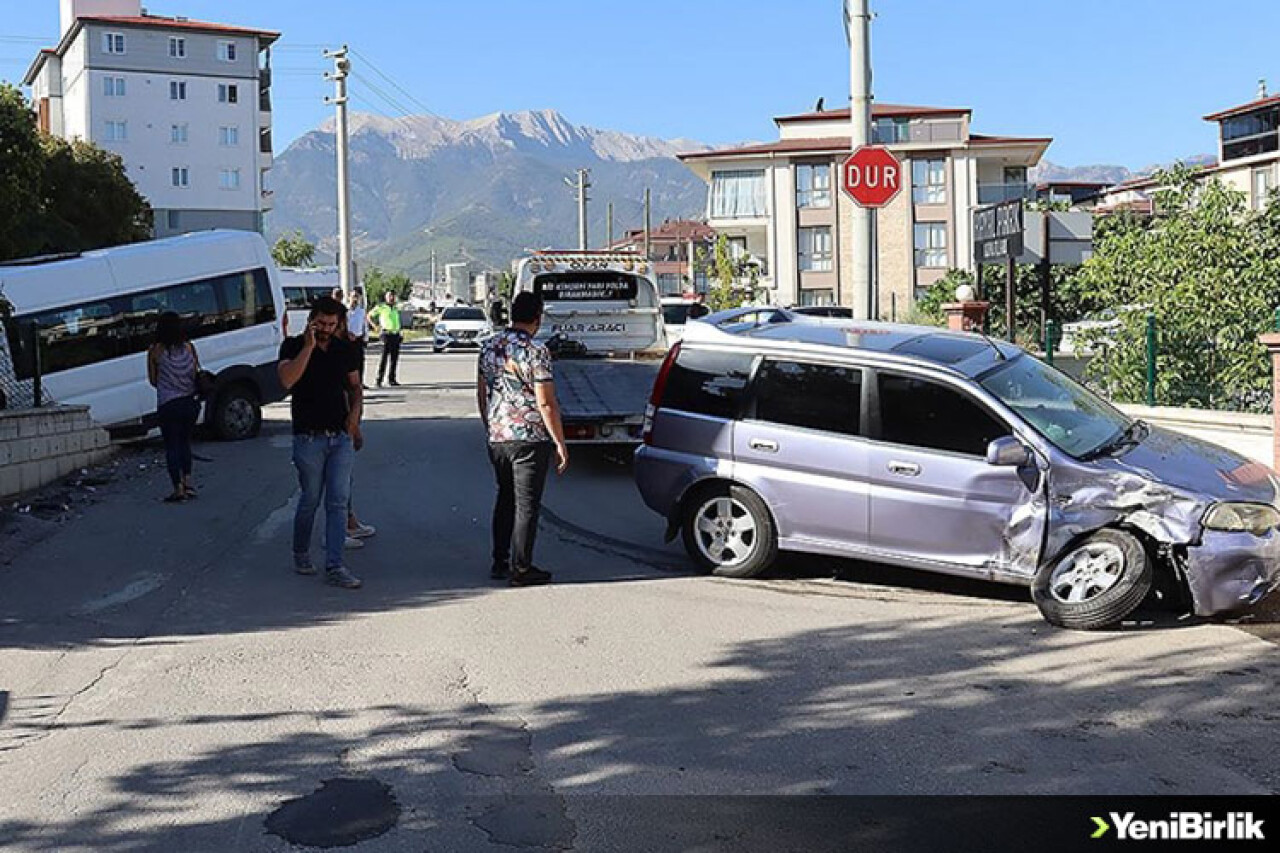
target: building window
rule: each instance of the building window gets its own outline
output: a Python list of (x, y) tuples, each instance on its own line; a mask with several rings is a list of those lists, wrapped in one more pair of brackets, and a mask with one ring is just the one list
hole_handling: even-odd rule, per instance
[(123, 97), (126, 93), (126, 80), (122, 77), (107, 76), (103, 78), (105, 97)]
[(1280, 109), (1269, 108), (1267, 109), (1230, 117), (1220, 122), (1220, 130), (1224, 161), (1276, 151), (1278, 146), (1280, 123)]
[(731, 236), (726, 238), (726, 244), (729, 255), (734, 261), (741, 261), (745, 259), (748, 253), (747, 240), (746, 236)]
[(682, 294), (683, 286), (682, 275), (675, 273), (659, 273), (657, 277), (657, 283), (659, 287), (661, 295), (665, 296)]
[(218, 84), (218, 102), (232, 104), (238, 103), (238, 84)]
[(831, 306), (835, 305), (834, 293), (832, 289), (800, 289), (800, 304), (803, 306)]
[(186, 48), (186, 39), (179, 37), (169, 37), (169, 56), (172, 58), (185, 59), (187, 55)]
[(223, 126), (219, 128), (219, 145), (226, 147), (234, 147), (239, 145), (239, 133), (238, 126)]
[(765, 176), (765, 170), (713, 171), (710, 217), (723, 219), (742, 218), (759, 218), (767, 215)]
[(800, 228), (798, 234), (799, 269), (802, 271), (825, 272), (832, 270), (832, 235), (830, 226)]
[(912, 160), (913, 198), (916, 204), (945, 204), (947, 199), (946, 194), (946, 178), (945, 159), (934, 159)]
[(221, 189), (228, 190), (236, 190), (240, 188), (240, 169), (221, 169), (219, 175), (219, 185)]
[(890, 144), (910, 142), (910, 130), (909, 119), (903, 118), (883, 118), (872, 121), (872, 139), (875, 144)]
[(125, 53), (125, 36), (121, 33), (103, 33), (103, 49), (106, 54), (111, 54), (120, 55)]
[(1263, 167), (1252, 170), (1252, 209), (1257, 210), (1263, 210), (1267, 205), (1271, 193), (1275, 186), (1274, 173), (1274, 166)]
[(946, 223), (916, 223), (914, 228), (915, 266), (923, 268), (944, 268), (948, 266), (947, 245), (947, 228)]
[(186, 167), (174, 167), (171, 172), (172, 182), (172, 186), (180, 188), (186, 188), (190, 186), (189, 177), (189, 169)]
[(187, 83), (183, 81), (170, 81), (170, 100), (186, 100), (187, 96)]
[(109, 120), (105, 122), (105, 141), (110, 142), (122, 142), (127, 140), (127, 122)]
[(189, 139), (189, 128), (187, 123), (171, 124), (171, 144), (186, 145)]
[(220, 41), (218, 47), (218, 51), (219, 59), (226, 62), (235, 62), (237, 58), (237, 46), (235, 42), (231, 41)]
[(797, 208), (828, 208), (831, 204), (831, 167), (828, 163), (821, 165), (798, 165), (796, 177), (797, 185)]

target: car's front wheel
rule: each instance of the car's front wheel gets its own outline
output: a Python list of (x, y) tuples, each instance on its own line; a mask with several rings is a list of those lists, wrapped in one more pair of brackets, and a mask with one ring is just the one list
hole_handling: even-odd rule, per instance
[(1041, 568), (1032, 583), (1032, 597), (1047, 621), (1061, 627), (1085, 630), (1096, 630), (1116, 623), (1131, 613), (1145, 598), (1153, 584), (1153, 569), (1148, 554), (1140, 541), (1130, 534), (1119, 530), (1100, 530), (1067, 550), (1061, 557)]
[(772, 517), (762, 499), (749, 489), (734, 485), (723, 485), (703, 490), (687, 503), (683, 525), (683, 539), (687, 552), (704, 569), (722, 577), (747, 578), (757, 576), (771, 565), (777, 554), (777, 536)]

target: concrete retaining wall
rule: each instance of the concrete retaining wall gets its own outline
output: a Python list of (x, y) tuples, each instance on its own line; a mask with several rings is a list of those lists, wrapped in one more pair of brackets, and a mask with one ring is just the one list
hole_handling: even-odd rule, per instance
[(96, 428), (90, 419), (88, 406), (56, 406), (38, 409), (0, 412), (0, 499), (40, 488), (75, 471), (102, 462), (112, 451), (107, 431)]

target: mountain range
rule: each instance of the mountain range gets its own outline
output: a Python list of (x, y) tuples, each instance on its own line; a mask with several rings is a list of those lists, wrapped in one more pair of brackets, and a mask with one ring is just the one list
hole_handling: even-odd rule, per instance
[[(355, 112), (350, 119), (352, 228), (357, 257), (369, 263), (427, 278), (433, 248), (439, 265), (466, 259), (483, 267), (506, 269), (512, 259), (532, 248), (574, 248), (578, 238), (576, 191), (564, 183), (580, 168), (590, 168), (589, 230), (592, 246), (605, 243), (607, 204), (613, 201), (616, 236), (642, 225), (644, 188), (651, 188), (653, 222), (704, 215), (706, 185), (675, 158), (678, 153), (707, 149), (693, 140), (667, 140), (575, 125), (553, 110), (493, 114), (462, 122), (430, 115), (395, 119)], [(298, 139), (276, 159), (270, 178), (276, 207), (267, 216), (268, 240), (295, 229), (317, 244), (322, 259), (336, 253), (336, 138), (332, 121)]]
[[(464, 259), (484, 268), (507, 269), (511, 260), (533, 249), (577, 247), (577, 192), (565, 183), (580, 168), (590, 168), (589, 234), (592, 247), (605, 244), (607, 203), (614, 202), (615, 235), (643, 225), (643, 190), (652, 190), (652, 221), (704, 216), (707, 186), (675, 158), (676, 154), (707, 149), (707, 145), (688, 139), (668, 140), (576, 125), (554, 110), (496, 113), (462, 122), (427, 114), (396, 119), (356, 112), (349, 119), (353, 237), (357, 256), (365, 266), (378, 265), (423, 279), (429, 276), (433, 249), (440, 266)], [(266, 219), (268, 240), (297, 229), (318, 246), (320, 260), (336, 256), (336, 139), (332, 120), (298, 139), (276, 159), (269, 181), (275, 189), (275, 206)], [(1030, 180), (1119, 182), (1154, 171), (1157, 165), (1136, 172), (1115, 164), (1066, 167), (1045, 160), (1031, 171)], [(1214, 161), (1212, 154), (1186, 158), (1188, 165)]]

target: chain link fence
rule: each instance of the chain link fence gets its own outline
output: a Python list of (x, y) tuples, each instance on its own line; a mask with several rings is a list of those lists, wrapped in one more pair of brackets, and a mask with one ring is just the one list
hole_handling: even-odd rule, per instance
[(34, 408), (49, 402), (47, 393), (43, 386), (42, 353), (42, 339), (35, 325), (18, 323), (13, 317), (11, 307), (0, 294), (0, 410), (17, 410)]

